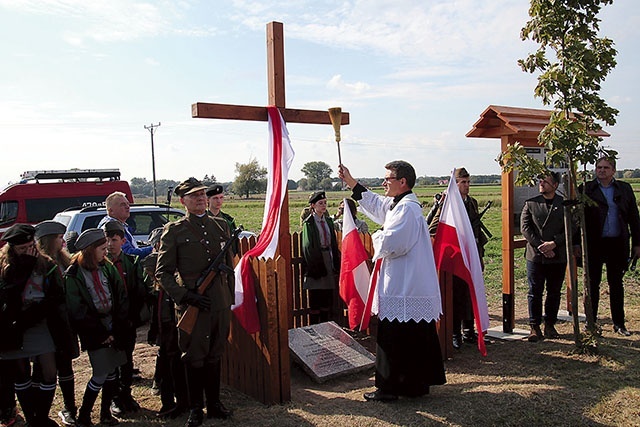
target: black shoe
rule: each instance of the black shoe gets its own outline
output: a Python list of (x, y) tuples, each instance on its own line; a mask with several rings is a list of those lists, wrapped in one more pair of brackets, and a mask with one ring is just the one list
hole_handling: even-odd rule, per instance
[(207, 418), (227, 419), (233, 415), (233, 411), (228, 409), (224, 406), (222, 402), (218, 401), (211, 405), (207, 405)]
[(175, 410), (177, 406), (176, 404), (173, 404), (169, 405), (162, 405), (161, 409), (156, 413), (156, 416), (162, 418), (169, 417)]
[(477, 344), (478, 340), (478, 336), (476, 332), (472, 330), (468, 331), (463, 332), (462, 340), (464, 343)]
[(552, 324), (545, 324), (544, 333), (544, 337), (547, 338), (554, 339), (559, 338), (559, 334), (555, 328), (556, 327)]
[(188, 419), (185, 425), (185, 427), (198, 427), (202, 425), (203, 423), (204, 415), (202, 409), (197, 408), (199, 409), (191, 409)]
[(631, 332), (628, 331), (625, 326), (622, 326), (614, 325), (613, 329), (615, 333), (619, 334), (620, 335), (625, 336), (627, 337), (631, 335)]
[(105, 426), (115, 426), (120, 424), (119, 420), (113, 416), (109, 413), (105, 413), (100, 415), (100, 424), (101, 424)]
[(394, 401), (398, 399), (398, 395), (388, 394), (379, 389), (376, 389), (374, 392), (364, 393), (365, 400), (370, 401), (376, 401), (387, 402)]
[(454, 334), (452, 340), (452, 344), (454, 349), (460, 349), (462, 342), (462, 336), (459, 334)]

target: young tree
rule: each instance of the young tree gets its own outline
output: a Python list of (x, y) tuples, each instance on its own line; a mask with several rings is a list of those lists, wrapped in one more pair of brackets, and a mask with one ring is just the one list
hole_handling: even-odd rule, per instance
[(322, 181), (327, 178), (330, 178), (332, 172), (332, 168), (326, 163), (321, 161), (315, 161), (306, 163), (301, 170), (304, 173), (308, 180), (309, 188), (307, 189), (313, 190), (318, 189)]
[(267, 168), (261, 167), (256, 159), (253, 159), (247, 164), (236, 163), (235, 167), (237, 175), (232, 186), (236, 194), (243, 195), (247, 198), (252, 194), (260, 193), (266, 191), (266, 182)]
[[(598, 37), (599, 23), (598, 14), (603, 6), (611, 4), (614, 0), (531, 0), (529, 12), (530, 19), (522, 29), (521, 36), (523, 40), (530, 39), (539, 45), (537, 50), (518, 62), (523, 71), (531, 73), (540, 72), (534, 93), (544, 104), (553, 106), (550, 122), (539, 135), (539, 143), (548, 149), (545, 164), (527, 156), (524, 148), (516, 143), (503, 153), (498, 160), (504, 171), (518, 170), (517, 184), (530, 183), (550, 166), (564, 164), (568, 165), (568, 175), (565, 179), (565, 223), (568, 257), (573, 262), (570, 227), (573, 213), (579, 217), (584, 266), (588, 261), (584, 224), (584, 210), (585, 196), (577, 196), (578, 167), (582, 165), (582, 180), (586, 179), (587, 165), (594, 164), (601, 155), (616, 157), (617, 153), (612, 150), (604, 150), (600, 145), (602, 139), (597, 134), (601, 129), (600, 121), (612, 127), (616, 121), (618, 110), (609, 106), (599, 95), (602, 82), (616, 65), (614, 44), (611, 39)], [(585, 267), (585, 309), (589, 334), (584, 342), (581, 337), (578, 319), (577, 280), (571, 267), (571, 280), (574, 298), (572, 302), (576, 345), (581, 348), (594, 348), (597, 344), (597, 328), (591, 310), (588, 271)], [(551, 59), (546, 56), (552, 54), (556, 57)]]

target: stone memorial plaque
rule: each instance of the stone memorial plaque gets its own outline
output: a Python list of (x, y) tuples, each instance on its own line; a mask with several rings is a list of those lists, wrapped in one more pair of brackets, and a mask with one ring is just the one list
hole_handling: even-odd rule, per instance
[(289, 346), (293, 356), (293, 360), (300, 364), (307, 373), (316, 381), (321, 383), (329, 379), (369, 369), (375, 365), (375, 356), (357, 342), (334, 322), (327, 322), (300, 328), (290, 329), (288, 334)]

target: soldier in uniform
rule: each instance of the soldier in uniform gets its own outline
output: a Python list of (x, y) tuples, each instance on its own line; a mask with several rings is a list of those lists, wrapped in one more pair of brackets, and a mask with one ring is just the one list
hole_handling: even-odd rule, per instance
[[(476, 345), (478, 337), (474, 327), (474, 316), (468, 283), (454, 275), (453, 280), (453, 347), (457, 349), (461, 347), (462, 341)], [(470, 176), (465, 167), (455, 169), (455, 179), (471, 224), (476, 242), (481, 266), (484, 271), (483, 255), (485, 246), (488, 240), (481, 228), (480, 216), (477, 200), (469, 195), (470, 183)], [(427, 216), (431, 236), (435, 236), (441, 211), (446, 195), (442, 193)]]
[[(208, 199), (208, 214), (214, 217), (218, 217), (224, 219), (227, 223), (231, 231), (235, 230), (237, 227), (234, 218), (221, 210), (224, 200), (224, 189), (222, 185), (218, 184), (214, 184), (206, 189), (206, 195)], [(232, 248), (234, 254), (238, 254), (238, 242), (236, 241)]]
[[(199, 308), (200, 312), (191, 335), (179, 330), (179, 346), (186, 369), (189, 394), (190, 414), (185, 426), (192, 427), (203, 425), (203, 391), (206, 396), (208, 418), (229, 418), (232, 412), (225, 407), (220, 400), (221, 359), (230, 328), (231, 306), (233, 302), (234, 276), (219, 272), (203, 295), (197, 292), (196, 284), (201, 275), (214, 260), (230, 237), (230, 229), (225, 219), (207, 215), (206, 186), (194, 178), (188, 178), (174, 190), (188, 214), (178, 221), (166, 224), (161, 239), (157, 263), (156, 277), (162, 287), (176, 303), (180, 315), (191, 305)], [(226, 264), (232, 266), (231, 254), (227, 254)]]

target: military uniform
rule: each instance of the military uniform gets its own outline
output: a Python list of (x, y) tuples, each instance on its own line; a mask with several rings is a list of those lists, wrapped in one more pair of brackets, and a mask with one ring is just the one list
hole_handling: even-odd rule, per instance
[[(178, 330), (179, 345), (186, 368), (191, 412), (186, 426), (197, 426), (202, 424), (203, 390), (207, 400), (207, 417), (227, 418), (231, 413), (219, 401), (221, 358), (229, 332), (231, 312), (230, 308), (233, 303), (234, 276), (219, 271), (202, 296), (197, 294), (197, 281), (221, 251), (225, 244), (230, 238), (230, 228), (224, 219), (208, 215), (205, 210), (201, 216), (188, 211), (187, 215), (178, 221), (166, 224), (162, 233), (158, 255), (156, 277), (162, 287), (176, 303), (178, 317), (187, 309), (189, 304), (201, 308), (191, 334)], [(206, 189), (199, 181), (191, 178), (178, 185), (175, 191), (182, 201), (186, 197)], [(232, 256), (228, 251), (225, 263), (232, 268)], [(202, 299), (207, 301), (202, 306)]]
[[(206, 215), (201, 217), (188, 213), (184, 218), (166, 225), (162, 236), (158, 258), (156, 276), (164, 290), (178, 303), (177, 309), (180, 316), (186, 309), (187, 304), (180, 304), (188, 290), (196, 291), (196, 283), (200, 276), (213, 261), (230, 237), (229, 227), (223, 219)], [(230, 307), (233, 302), (233, 292), (234, 277), (219, 272), (205, 293), (211, 299), (211, 309), (209, 313), (200, 313), (191, 335), (179, 331), (179, 339), (184, 361), (195, 366), (220, 358), (224, 350), (224, 344), (228, 335), (230, 316)], [(226, 262), (228, 266), (233, 266), (230, 254)], [(212, 330), (217, 326), (217, 331)]]

